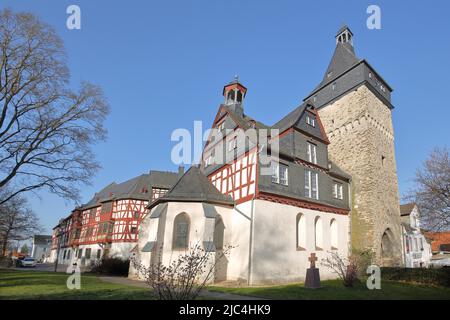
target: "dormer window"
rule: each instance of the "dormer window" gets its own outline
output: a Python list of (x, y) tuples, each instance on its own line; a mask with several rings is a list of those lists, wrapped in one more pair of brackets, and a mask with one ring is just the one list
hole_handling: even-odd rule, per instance
[(314, 127), (315, 127), (315, 121), (314, 117), (313, 117), (309, 115), (307, 115), (306, 118), (306, 123), (311, 126)]

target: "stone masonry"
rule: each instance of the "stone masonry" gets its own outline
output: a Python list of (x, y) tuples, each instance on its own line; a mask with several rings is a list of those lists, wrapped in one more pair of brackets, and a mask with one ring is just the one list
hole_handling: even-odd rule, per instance
[(394, 144), (394, 136), (391, 113), (390, 109), (363, 84), (354, 90), (349, 92), (331, 104), (319, 109), (319, 113), (330, 141), (329, 150), (330, 159), (352, 176), (351, 245), (353, 250), (362, 250), (371, 249), (374, 253), (375, 263), (385, 265), (402, 265), (399, 197)]

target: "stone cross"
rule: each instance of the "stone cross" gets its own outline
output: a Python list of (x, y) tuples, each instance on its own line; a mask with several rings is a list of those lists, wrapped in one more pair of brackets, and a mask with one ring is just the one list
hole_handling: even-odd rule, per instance
[(310, 268), (315, 268), (315, 262), (319, 259), (317, 258), (315, 253), (311, 253), (310, 257), (308, 259), (310, 262)]

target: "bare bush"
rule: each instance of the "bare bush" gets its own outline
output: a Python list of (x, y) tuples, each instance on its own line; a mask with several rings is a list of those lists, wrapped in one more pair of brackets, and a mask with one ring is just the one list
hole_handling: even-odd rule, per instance
[[(191, 246), (184, 252), (178, 255), (175, 259), (170, 261), (168, 265), (164, 265), (161, 261), (153, 263), (147, 268), (134, 258), (131, 259), (132, 266), (137, 270), (138, 274), (142, 275), (146, 282), (153, 290), (159, 300), (192, 300), (198, 297), (201, 291), (210, 280), (212, 280), (219, 260), (228, 255), (232, 248), (231, 245), (216, 253), (212, 252), (207, 252), (200, 243)], [(162, 255), (162, 246), (158, 252), (160, 258)]]
[(342, 280), (345, 287), (353, 287), (355, 283), (358, 279), (358, 269), (356, 256), (352, 255), (347, 258), (342, 257), (336, 252), (328, 252), (330, 256), (322, 260), (322, 265), (330, 269)]

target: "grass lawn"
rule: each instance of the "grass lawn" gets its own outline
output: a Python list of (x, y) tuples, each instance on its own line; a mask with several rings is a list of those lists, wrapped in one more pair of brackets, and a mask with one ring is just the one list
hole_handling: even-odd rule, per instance
[(0, 269), (0, 299), (77, 299), (90, 300), (94, 299), (98, 300), (111, 299), (153, 299), (152, 295), (148, 289), (116, 284), (105, 282), (92, 275), (81, 274), (81, 290), (69, 290), (66, 285), (68, 274), (36, 271), (23, 271)]
[(387, 299), (450, 299), (450, 288), (428, 286), (388, 281), (382, 282), (380, 290), (368, 290), (365, 285), (365, 282), (359, 284), (353, 288), (345, 288), (339, 280), (330, 280), (326, 281), (322, 281), (322, 288), (318, 289), (308, 289), (304, 288), (303, 284), (294, 284), (278, 286), (256, 287), (231, 288), (217, 287), (207, 287), (211, 291), (215, 291), (232, 293), (272, 299), (286, 300), (291, 299), (326, 299), (330, 300), (343, 299), (359, 299), (364, 300)]

